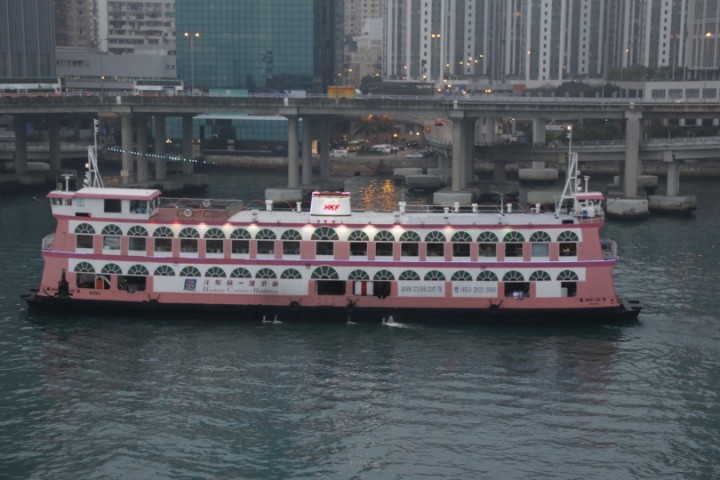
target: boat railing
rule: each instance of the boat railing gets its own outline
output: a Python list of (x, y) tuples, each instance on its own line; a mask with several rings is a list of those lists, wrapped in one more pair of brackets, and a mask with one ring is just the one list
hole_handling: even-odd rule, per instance
[(161, 198), (159, 207), (167, 209), (175, 209), (178, 216), (182, 216), (189, 217), (199, 215), (206, 217), (221, 217), (230, 216), (246, 208), (245, 204), (242, 200), (232, 199), (204, 199), (182, 198), (172, 198), (165, 197)]
[(498, 214), (503, 212), (502, 207), (496, 204), (484, 204), (462, 205), (433, 205), (409, 204), (404, 206), (404, 211), (407, 213), (411, 213), (415, 214), (420, 213), (482, 213)]
[(44, 236), (41, 242), (41, 246), (42, 250), (51, 250), (53, 246), (55, 237), (55, 233), (51, 233), (45, 236)]
[(617, 258), (617, 244), (614, 240), (606, 239), (601, 239), (601, 246), (604, 259), (608, 260)]

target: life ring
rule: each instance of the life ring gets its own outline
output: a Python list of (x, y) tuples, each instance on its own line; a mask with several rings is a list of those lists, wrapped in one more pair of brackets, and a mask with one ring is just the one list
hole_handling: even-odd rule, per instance
[(295, 301), (294, 301), (290, 303), (290, 306), (291, 310), (296, 311), (298, 310), (300, 306), (299, 302)]
[(202, 201), (202, 206), (205, 208), (209, 208), (211, 205), (211, 201), (208, 199), (206, 199)]
[(184, 216), (188, 218), (191, 217), (193, 213), (191, 209), (185, 209), (183, 213)]

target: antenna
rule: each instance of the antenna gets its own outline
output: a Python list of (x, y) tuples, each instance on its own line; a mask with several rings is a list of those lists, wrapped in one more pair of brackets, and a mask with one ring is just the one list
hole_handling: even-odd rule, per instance
[(555, 215), (556, 219), (560, 215), (560, 210), (565, 200), (570, 199), (574, 199), (579, 188), (578, 179), (579, 172), (577, 168), (578, 158), (577, 153), (572, 152), (572, 125), (567, 126), (568, 150), (568, 165), (566, 182), (564, 186), (563, 191), (555, 207)]
[(88, 146), (88, 162), (86, 166), (87, 169), (85, 177), (85, 187), (97, 187), (102, 188), (104, 185), (98, 169), (97, 154), (97, 138), (99, 131), (99, 121), (95, 118), (93, 121), (93, 133), (94, 141), (93, 145)]

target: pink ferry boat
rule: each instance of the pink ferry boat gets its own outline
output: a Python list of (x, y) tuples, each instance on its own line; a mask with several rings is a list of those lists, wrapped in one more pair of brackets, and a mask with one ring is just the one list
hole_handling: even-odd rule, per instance
[(165, 198), (156, 189), (85, 187), (73, 192), (64, 187), (48, 194), (57, 228), (41, 242), (44, 267), (40, 287), (23, 296), (30, 307), (89, 309), (195, 312), (223, 312), (237, 318), (285, 320), (297, 319), (355, 321), (412, 321), (563, 320), (577, 323), (636, 319), (643, 305), (617, 296), (612, 273), (617, 261), (617, 244), (599, 236), (604, 223), (603, 194), (587, 191), (578, 179), (577, 154), (571, 154), (567, 183), (552, 212), (538, 206), (514, 212), (511, 205), (421, 206), (399, 203), (394, 211), (353, 211), (348, 192), (313, 192), (309, 211), (298, 205), (282, 209), (267, 201), (263, 208), (251, 208), (241, 201)]

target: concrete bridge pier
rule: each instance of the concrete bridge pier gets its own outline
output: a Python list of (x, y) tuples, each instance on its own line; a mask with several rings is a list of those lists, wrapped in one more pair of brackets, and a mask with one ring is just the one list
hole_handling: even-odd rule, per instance
[(466, 188), (469, 184), (474, 182), (475, 170), (475, 163), (474, 159), (475, 151), (475, 119), (469, 119), (464, 122), (464, 129), (463, 134), (465, 142), (464, 147), (464, 158), (465, 166), (463, 178), (463, 188)]
[(165, 158), (166, 150), (165, 137), (166, 139), (166, 116), (162, 115), (155, 115), (154, 118), (155, 131), (154, 150), (156, 156), (155, 161), (155, 180), (167, 180), (167, 159)]
[(182, 115), (182, 155), (184, 159), (182, 171), (184, 176), (188, 176), (193, 174), (193, 151), (192, 147), (193, 137), (193, 115)]
[(647, 198), (638, 198), (638, 179), (641, 169), (639, 157), (639, 150), (641, 134), (641, 113), (631, 110), (625, 112), (626, 123), (625, 156), (624, 173), (622, 182), (624, 197), (607, 200), (607, 214), (612, 217), (633, 219), (646, 217), (649, 213), (649, 207)]
[(299, 118), (296, 107), (286, 107), (280, 108), (280, 114), (288, 119), (288, 182), (286, 188), (267, 188), (265, 191), (265, 198), (274, 202), (293, 202), (302, 200), (303, 191), (300, 187), (299, 168)]
[(697, 198), (693, 195), (680, 195), (680, 173), (679, 162), (676, 160), (672, 151), (663, 151), (663, 160), (667, 165), (666, 195), (652, 195), (648, 197), (649, 207), (650, 211), (655, 211), (660, 213), (681, 214), (690, 214), (696, 210), (697, 206)]
[(468, 143), (465, 138), (468, 131), (472, 131), (472, 124), (466, 119), (463, 111), (454, 110), (450, 113), (449, 117), (452, 122), (452, 169), (451, 188), (448, 190), (442, 190), (434, 193), (433, 200), (434, 204), (448, 205), (456, 202), (467, 205), (471, 204), (473, 200), (473, 195), (471, 191), (463, 190), (466, 186), (467, 163), (466, 148)]
[(483, 120), (483, 135), (480, 142), (486, 145), (493, 145), (495, 137), (495, 133), (496, 119), (493, 117), (484, 117)]
[(329, 155), (330, 141), (330, 134), (329, 129), (330, 127), (328, 119), (323, 117), (320, 123), (320, 133), (319, 137), (320, 147), (319, 149), (320, 153), (319, 165), (320, 179), (323, 181), (329, 181), (330, 177), (330, 159)]
[(148, 148), (148, 120), (146, 116), (141, 115), (136, 117), (135, 125), (137, 142), (137, 150), (138, 154), (136, 159), (137, 171), (137, 183), (145, 183), (149, 181)]
[(533, 146), (545, 146), (546, 142), (546, 120), (543, 118), (533, 118), (532, 123)]
[(60, 136), (59, 115), (48, 115), (48, 135), (49, 157), (49, 166), (51, 171), (57, 171), (61, 169), (60, 140)]
[(129, 114), (121, 114), (121, 144), (122, 149), (121, 156), (122, 160), (121, 177), (121, 181), (122, 185), (128, 185), (134, 182), (134, 164), (132, 152), (132, 142), (133, 138), (132, 127), (132, 116)]
[(312, 128), (315, 122), (315, 121), (308, 116), (304, 116), (303, 120), (302, 162), (302, 179), (301, 181), (302, 185), (309, 185), (312, 180)]
[(13, 120), (15, 137), (15, 146), (14, 163), (15, 173), (19, 175), (24, 175), (28, 173), (27, 148), (26, 121), (26, 117), (23, 115), (15, 115)]

